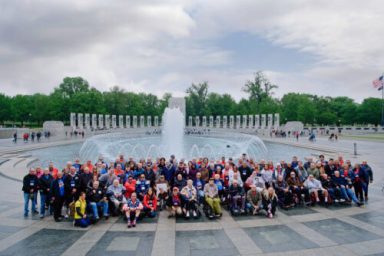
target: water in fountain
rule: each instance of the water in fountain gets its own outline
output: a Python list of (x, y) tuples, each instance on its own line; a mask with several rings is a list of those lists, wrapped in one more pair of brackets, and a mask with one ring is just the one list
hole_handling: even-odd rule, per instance
[(245, 134), (234, 132), (212, 130), (208, 133), (202, 134), (196, 134), (184, 135), (184, 117), (179, 109), (171, 108), (167, 108), (164, 113), (163, 118), (162, 136), (145, 134), (144, 130), (138, 130), (130, 129), (125, 132), (97, 135), (87, 139), (80, 149), (80, 157), (82, 161), (90, 160), (96, 161), (99, 156), (103, 154), (105, 161), (114, 161), (117, 156), (121, 154), (128, 158), (131, 157), (138, 159), (150, 157), (153, 159), (160, 157), (169, 157), (172, 153), (179, 159), (184, 158), (191, 159), (193, 158), (206, 157), (210, 159), (218, 159), (223, 156), (227, 158), (231, 157), (234, 159), (238, 158), (243, 153), (247, 153), (249, 157), (256, 159), (264, 158), (267, 153), (267, 149), (261, 139), (254, 135)]
[(184, 136), (185, 118), (180, 109), (176, 108), (166, 108), (163, 116), (162, 139), (161, 139), (164, 150), (163, 152), (164, 156), (168, 157), (173, 154), (179, 158), (184, 157), (184, 153), (183, 146)]

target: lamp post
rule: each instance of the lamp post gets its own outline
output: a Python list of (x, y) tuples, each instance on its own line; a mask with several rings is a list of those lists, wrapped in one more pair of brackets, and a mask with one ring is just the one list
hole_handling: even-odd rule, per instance
[(30, 127), (31, 125), (31, 118), (32, 114), (30, 112), (29, 114), (29, 118), (28, 121)]

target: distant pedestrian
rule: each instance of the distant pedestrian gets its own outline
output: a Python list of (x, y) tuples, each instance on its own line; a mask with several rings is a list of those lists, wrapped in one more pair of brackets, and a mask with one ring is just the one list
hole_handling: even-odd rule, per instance
[(13, 142), (16, 143), (17, 143), (17, 133), (16, 131), (13, 135)]

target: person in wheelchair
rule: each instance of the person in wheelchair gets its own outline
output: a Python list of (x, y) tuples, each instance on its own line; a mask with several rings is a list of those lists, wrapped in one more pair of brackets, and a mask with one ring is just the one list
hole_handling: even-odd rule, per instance
[(300, 202), (302, 194), (304, 197), (304, 201), (306, 205), (310, 204), (309, 190), (308, 192), (308, 190), (296, 175), (296, 173), (292, 171), (290, 174), (289, 178), (287, 180), (287, 184), (289, 185), (290, 189), (292, 192), (296, 197), (296, 204), (298, 204)]
[[(239, 210), (241, 214), (245, 214), (245, 195), (243, 187), (242, 187), (239, 185), (237, 180), (234, 180), (232, 184), (229, 188), (229, 200), (230, 204), (229, 206), (232, 214), (233, 213), (237, 213)], [(240, 203), (240, 208), (239, 206)]]
[(258, 214), (260, 207), (259, 205), (262, 199), (262, 197), (261, 192), (258, 192), (255, 185), (253, 183), (250, 187), (250, 190), (248, 190), (247, 195), (247, 201), (246, 205), (250, 212), (254, 215)]
[(197, 191), (198, 202), (200, 206), (204, 201), (204, 194), (205, 196), (204, 190), (205, 184), (204, 180), (202, 180), (200, 171), (196, 173), (196, 178), (193, 182), (193, 184)]
[(124, 186), (120, 184), (118, 179), (113, 180), (113, 184), (108, 187), (107, 191), (107, 195), (113, 207), (112, 213), (117, 216), (121, 211), (122, 210), (122, 206), (126, 204), (127, 202), (126, 198), (124, 196), (125, 192), (125, 188)]
[(290, 190), (288, 185), (286, 181), (284, 179), (283, 175), (278, 175), (277, 178), (277, 180), (274, 185), (276, 194), (277, 194), (278, 200), (278, 202), (281, 208), (286, 209), (288, 209), (294, 206), (293, 199), (292, 191)]
[(189, 179), (186, 186), (181, 190), (181, 195), (183, 199), (183, 212), (185, 213), (185, 217), (188, 218), (190, 217), (190, 213), (192, 210), (192, 214), (194, 218), (198, 218), (196, 203), (197, 205), (197, 192), (195, 188), (194, 186), (193, 188), (193, 181)]
[(210, 208), (208, 215), (209, 218), (213, 218), (213, 215), (219, 218), (222, 214), (221, 210), (219, 194), (218, 193), (218, 189), (214, 182), (214, 178), (209, 178), (209, 183), (204, 186), (205, 201), (209, 206)]
[(323, 199), (324, 197), (324, 202), (327, 206), (328, 202), (328, 191), (322, 187), (322, 185), (320, 181), (314, 178), (315, 177), (311, 174), (310, 174), (304, 184), (308, 189), (310, 194), (313, 194), (315, 197), (316, 202), (314, 203), (320, 203), (320, 199), (319, 195), (322, 195)]
[(225, 202), (226, 198), (226, 190), (224, 186), (224, 181), (221, 179), (219, 174), (215, 174), (214, 177), (214, 183), (217, 187), (218, 189), (218, 193), (219, 197), (222, 202)]

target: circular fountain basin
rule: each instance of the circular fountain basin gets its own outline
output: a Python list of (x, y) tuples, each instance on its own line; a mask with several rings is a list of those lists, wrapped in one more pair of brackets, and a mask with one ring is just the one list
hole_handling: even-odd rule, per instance
[[(242, 153), (246, 153), (250, 157), (256, 159), (264, 158), (268, 151), (262, 140), (256, 136), (244, 134), (225, 132), (211, 132), (206, 134), (196, 135), (185, 135), (182, 139), (182, 149), (173, 153), (179, 159), (190, 159), (202, 157), (206, 157), (213, 160), (219, 159), (223, 156), (227, 158), (238, 158)], [(80, 159), (86, 159), (97, 160), (101, 154), (105, 159), (113, 161), (120, 154), (138, 159), (151, 157), (150, 158), (155, 159), (161, 157), (169, 158), (170, 154), (164, 152), (172, 152), (173, 140), (164, 141), (164, 137), (156, 136), (135, 135), (123, 133), (114, 133), (94, 136), (84, 142), (79, 152)]]

